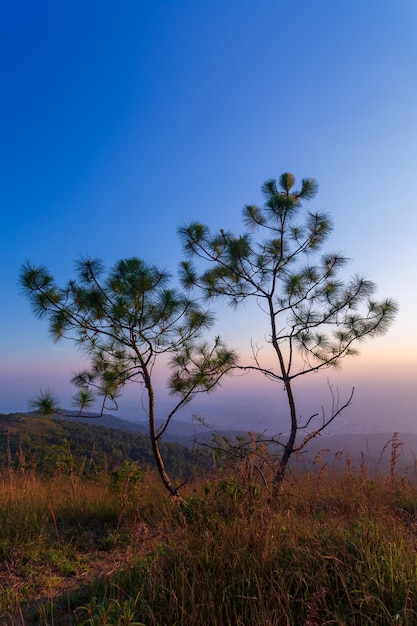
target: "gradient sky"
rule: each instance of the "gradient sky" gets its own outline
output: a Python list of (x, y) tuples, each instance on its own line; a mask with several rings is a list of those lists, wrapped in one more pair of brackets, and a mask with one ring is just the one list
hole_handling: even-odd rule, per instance
[[(309, 208), (330, 211), (336, 227), (327, 248), (341, 250), (352, 260), (350, 270), (362, 272), (378, 284), (378, 295), (396, 298), (401, 311), (388, 336), (362, 344), (362, 356), (345, 363), (343, 371), (299, 383), (300, 410), (310, 413), (330, 402), (326, 376), (344, 398), (355, 385), (355, 403), (333, 430), (417, 430), (417, 274), (416, 251), (417, 215), (417, 3), (413, 0), (256, 0), (126, 0), (117, 3), (106, 0), (0, 0), (1, 115), (0, 196), (2, 233), (0, 253), (1, 315), (0, 413), (24, 410), (39, 388), (53, 387), (67, 403), (72, 391), (67, 382), (81, 359), (70, 343), (52, 344), (45, 323), (35, 319), (18, 286), (19, 267), (24, 260), (46, 265), (62, 283), (72, 276), (74, 260), (81, 255), (100, 256), (109, 264), (134, 254), (176, 272), (182, 254), (176, 227), (196, 218), (212, 227), (239, 230), (242, 205), (261, 202), (260, 185), (288, 170), (298, 177), (315, 177), (321, 191)], [(226, 382), (221, 391), (191, 408), (220, 421), (266, 424), (284, 398), (282, 391), (257, 381), (239, 378)], [(250, 309), (235, 314), (222, 307), (216, 329), (245, 355), (250, 352), (250, 338), (263, 338), (264, 331)], [(126, 398), (120, 417), (133, 416), (134, 396)]]

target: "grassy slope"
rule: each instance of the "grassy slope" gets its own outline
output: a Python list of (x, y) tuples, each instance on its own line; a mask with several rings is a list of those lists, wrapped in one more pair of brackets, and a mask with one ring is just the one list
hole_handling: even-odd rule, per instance
[[(396, 624), (417, 624), (417, 495), (414, 466), (400, 476), (402, 448), (398, 439), (391, 440), (383, 455), (392, 462), (386, 474), (369, 473), (358, 455), (357, 465), (348, 453), (317, 456), (314, 473), (292, 475), (275, 502), (269, 503), (268, 490), (249, 462), (231, 468), (226, 466), (208, 479), (197, 478), (182, 489), (187, 502), (183, 518), (167, 496), (151, 467), (149, 445), (140, 435), (84, 424), (16, 415), (0, 417), (0, 624), (144, 624), (148, 626), (179, 624), (186, 626), (251, 625)], [(184, 447), (167, 445), (166, 452), (173, 470), (194, 462)], [(142, 469), (135, 464), (122, 465), (122, 460), (142, 460)], [(264, 464), (264, 478), (269, 485), (268, 464)]]
[(47, 477), (26, 470), (6, 468), (0, 481), (0, 602), (1, 624), (128, 624), (201, 626), (238, 625), (289, 626), (415, 624), (417, 613), (417, 494), (414, 477), (396, 477), (395, 466), (389, 475), (373, 478), (352, 469), (335, 473), (323, 466), (317, 474), (297, 476), (285, 484), (279, 497), (270, 504), (268, 492), (246, 466), (218, 473), (208, 480), (198, 479), (183, 489), (187, 502), (184, 519), (173, 505), (152, 472), (142, 473), (133, 467), (112, 475), (104, 472), (91, 476), (59, 471)]

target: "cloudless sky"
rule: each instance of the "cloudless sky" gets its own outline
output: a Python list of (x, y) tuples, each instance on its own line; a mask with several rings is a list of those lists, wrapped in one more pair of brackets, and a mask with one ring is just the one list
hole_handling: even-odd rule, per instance
[[(391, 296), (400, 303), (400, 315), (387, 336), (363, 344), (361, 357), (345, 362), (343, 373), (327, 374), (343, 395), (355, 385), (355, 403), (338, 427), (359, 430), (417, 430), (417, 272), (416, 253), (417, 211), (417, 3), (413, 0), (250, 0), (125, 0), (121, 3), (107, 0), (0, 0), (1, 118), (0, 188), (1, 242), (0, 412), (22, 411), (40, 387), (53, 387), (66, 403), (72, 392), (68, 382), (81, 357), (69, 343), (52, 344), (45, 323), (34, 317), (18, 286), (19, 266), (26, 260), (47, 266), (62, 284), (73, 275), (73, 262), (82, 255), (101, 256), (108, 265), (134, 254), (176, 273), (182, 253), (176, 227), (193, 219), (204, 221), (212, 227), (239, 230), (243, 204), (262, 202), (260, 187), (264, 181), (291, 170), (298, 178), (315, 177), (321, 192), (308, 208), (330, 211), (335, 227), (327, 248), (343, 251), (351, 260), (351, 271), (364, 273), (378, 284), (380, 297)], [(234, 379), (197, 407), (215, 419), (234, 420), (238, 414), (261, 423), (284, 398), (281, 392), (270, 386)], [(251, 309), (234, 313), (221, 306), (216, 329), (245, 355), (250, 353), (250, 338), (262, 341), (265, 331)], [(313, 412), (330, 398), (325, 379), (299, 385), (302, 410)], [(119, 416), (133, 416), (133, 396)]]

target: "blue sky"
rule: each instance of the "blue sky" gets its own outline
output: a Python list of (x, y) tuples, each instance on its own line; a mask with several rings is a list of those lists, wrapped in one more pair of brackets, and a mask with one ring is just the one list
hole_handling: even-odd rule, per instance
[[(417, 429), (417, 327), (416, 199), (417, 145), (417, 6), (414, 0), (317, 0), (139, 1), (73, 0), (67, 3), (48, 0), (1, 0), (0, 5), (0, 51), (2, 62), (0, 197), (2, 228), (0, 256), (2, 295), (1, 319), (0, 412), (23, 410), (40, 387), (55, 387), (65, 400), (72, 392), (66, 382), (81, 359), (70, 344), (52, 344), (44, 323), (36, 319), (18, 289), (18, 271), (23, 260), (47, 265), (61, 283), (72, 276), (74, 260), (81, 255), (101, 256), (108, 264), (134, 254), (176, 272), (182, 254), (176, 228), (194, 218), (212, 226), (239, 230), (242, 205), (261, 202), (261, 182), (290, 170), (298, 177), (316, 177), (321, 191), (311, 207), (331, 212), (335, 227), (328, 248), (341, 250), (352, 259), (351, 270), (363, 272), (378, 284), (380, 297), (393, 296), (400, 304), (400, 313), (388, 336), (362, 345), (362, 354), (331, 379), (343, 393), (355, 385), (357, 398), (346, 420), (350, 429)], [(197, 408), (216, 419), (234, 419), (239, 412), (270, 414), (278, 392), (259, 383), (246, 395), (235, 379)], [(254, 333), (263, 334), (249, 309), (236, 315), (221, 307), (217, 329), (244, 354)], [(326, 380), (300, 385), (301, 403), (329, 401)], [(126, 401), (125, 412), (131, 415), (134, 398)]]

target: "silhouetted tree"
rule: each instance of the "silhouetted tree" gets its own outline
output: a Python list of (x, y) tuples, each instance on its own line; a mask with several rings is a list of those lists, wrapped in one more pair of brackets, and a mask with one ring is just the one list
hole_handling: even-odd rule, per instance
[[(147, 415), (151, 444), (159, 473), (170, 494), (181, 503), (178, 489), (167, 474), (159, 443), (173, 416), (199, 393), (211, 391), (236, 362), (236, 355), (217, 337), (212, 346), (202, 340), (202, 333), (213, 324), (213, 315), (207, 310), (203, 310), (196, 301), (188, 298), (179, 290), (168, 288), (169, 274), (137, 258), (130, 258), (118, 262), (107, 275), (102, 262), (97, 259), (82, 259), (76, 265), (76, 278), (63, 287), (59, 287), (45, 267), (36, 267), (28, 263), (23, 266), (20, 279), (24, 292), (29, 299), (36, 315), (48, 320), (50, 332), (55, 342), (68, 337), (89, 356), (90, 368), (77, 374), (72, 381), (79, 389), (73, 399), (80, 415), (101, 397), (101, 408), (96, 415), (101, 416), (105, 410), (117, 409), (117, 396), (125, 386), (136, 382), (146, 391), (142, 406)], [(156, 361), (169, 355), (170, 374), (168, 385), (171, 393), (177, 398), (172, 409), (158, 427), (156, 422), (153, 372)], [(45, 414), (59, 412), (59, 404), (52, 391), (45, 391), (32, 403), (32, 407)]]
[[(325, 368), (338, 366), (343, 358), (357, 353), (356, 346), (367, 337), (385, 334), (397, 311), (397, 305), (392, 299), (374, 300), (375, 285), (358, 274), (345, 281), (339, 276), (347, 261), (340, 253), (318, 254), (332, 229), (330, 217), (322, 212), (302, 211), (302, 201), (314, 198), (319, 188), (314, 179), (303, 179), (299, 190), (294, 190), (295, 180), (291, 173), (284, 173), (278, 180), (268, 180), (261, 188), (266, 200), (262, 208), (252, 205), (244, 206), (243, 218), (246, 229), (240, 236), (223, 230), (213, 235), (207, 226), (195, 221), (179, 229), (185, 252), (192, 260), (182, 262), (182, 283), (188, 289), (197, 287), (210, 299), (223, 297), (236, 308), (252, 297), (258, 302), (259, 318), (249, 320), (250, 324), (263, 329), (275, 356), (275, 367), (264, 367), (261, 362), (259, 350), (253, 345), (254, 364), (239, 366), (247, 370), (255, 370), (284, 386), (288, 403), (290, 426), (288, 439), (282, 444), (282, 453), (275, 477), (275, 489), (281, 482), (291, 455), (305, 446), (309, 439), (322, 431), (350, 403), (353, 393), (343, 407), (334, 406), (333, 412), (310, 432), (314, 415), (303, 421), (297, 414), (293, 385), (294, 379)], [(300, 430), (307, 432), (303, 440), (297, 444), (297, 436)], [(196, 260), (203, 261), (203, 267), (194, 265)], [(253, 332), (249, 326), (248, 337)]]

